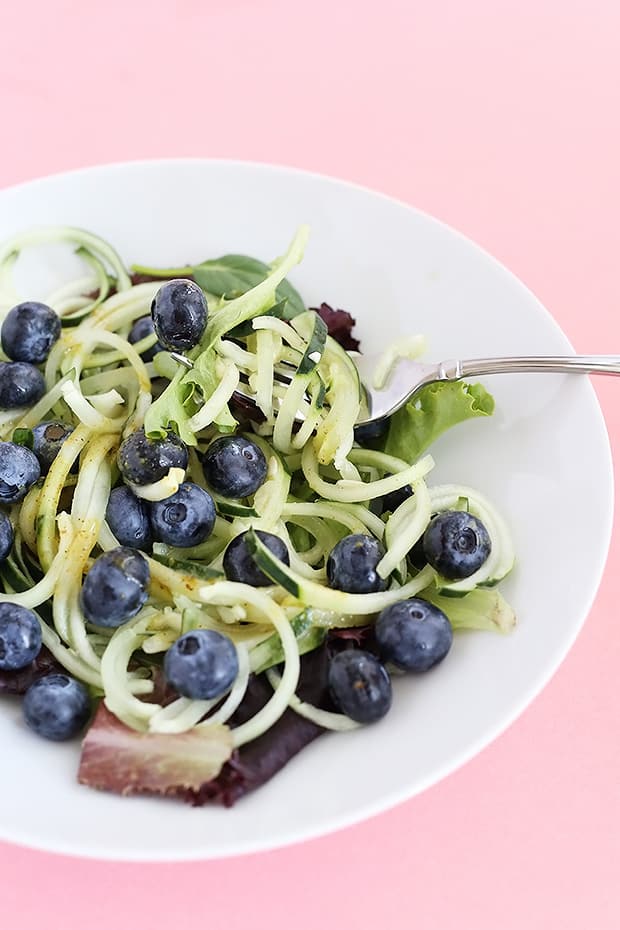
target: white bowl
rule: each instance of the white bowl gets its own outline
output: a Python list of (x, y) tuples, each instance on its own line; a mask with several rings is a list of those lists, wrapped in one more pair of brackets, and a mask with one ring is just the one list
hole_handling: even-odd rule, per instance
[[(151, 860), (203, 859), (271, 848), (323, 834), (379, 812), (426, 789), (477, 753), (516, 718), (547, 682), (568, 651), (588, 613), (604, 567), (612, 523), (613, 487), (609, 444), (601, 412), (589, 381), (581, 376), (523, 375), (486, 379), (498, 403), (494, 417), (464, 423), (440, 439), (432, 449), (437, 465), (431, 481), (472, 484), (490, 497), (505, 515), (515, 540), (519, 563), (502, 589), (517, 611), (518, 628), (508, 636), (485, 633), (457, 634), (450, 657), (426, 677), (398, 679), (393, 710), (381, 723), (354, 733), (323, 736), (297, 756), (271, 782), (230, 810), (149, 799), (128, 799), (95, 792), (76, 784), (79, 745), (55, 745), (36, 738), (22, 724), (18, 701), (2, 701), (0, 743), (4, 748), (0, 777), (0, 838), (45, 849), (100, 858)], [(364, 346), (378, 349), (404, 333), (425, 332), (433, 358), (510, 354), (572, 353), (571, 345), (541, 304), (513, 275), (466, 238), (411, 207), (347, 183), (283, 168), (223, 161), (175, 160), (106, 166), (46, 178), (0, 192), (0, 240), (36, 224), (80, 225), (112, 241), (127, 262), (173, 265), (236, 251), (269, 260), (283, 252), (298, 224), (309, 222), (312, 236), (305, 260), (290, 277), (310, 306), (324, 300), (353, 313)], [(27, 265), (31, 297), (55, 274), (51, 265), (31, 260)]]

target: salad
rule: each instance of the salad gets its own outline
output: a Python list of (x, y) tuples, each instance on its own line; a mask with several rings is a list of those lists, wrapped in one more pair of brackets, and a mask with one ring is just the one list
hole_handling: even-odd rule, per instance
[[(512, 568), (515, 555), (505, 522), (481, 492), (458, 484), (433, 485), (431, 445), (444, 430), (471, 417), (491, 415), (494, 401), (481, 385), (432, 384), (388, 421), (355, 425), (364, 418), (365, 396), (356, 371), (352, 316), (327, 304), (309, 310), (286, 276), (302, 258), (308, 230), (301, 227), (284, 255), (270, 264), (233, 254), (177, 268), (126, 267), (110, 244), (81, 228), (41, 228), (18, 236), (0, 248), (0, 692), (22, 694), (24, 722), (37, 736), (60, 741), (82, 736), (78, 778), (83, 784), (124, 794), (143, 793), (181, 798), (197, 805), (213, 799), (228, 805), (269, 779), (297, 752), (325, 731), (347, 731), (380, 721), (398, 697), (397, 676), (425, 674), (445, 660), (459, 629), (510, 631), (515, 615), (496, 587)], [(23, 249), (64, 242), (84, 261), (84, 272), (38, 302), (15, 291), (14, 272)]]

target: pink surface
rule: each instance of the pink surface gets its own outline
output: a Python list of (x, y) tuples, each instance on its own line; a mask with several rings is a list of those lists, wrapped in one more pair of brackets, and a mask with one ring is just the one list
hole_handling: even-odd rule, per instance
[[(96, 162), (168, 155), (228, 156), (286, 163), (344, 177), (407, 200), (464, 231), (508, 265), (536, 292), (582, 352), (620, 351), (619, 207), (620, 9), (613, 0), (502, 0), (436, 1), (384, 0), (379, 4), (318, 0), (302, 5), (276, 0), (179, 0), (174, 4), (109, 1), (97, 12), (74, 0), (7, 5), (0, 35), (0, 185)], [(620, 926), (620, 798), (618, 576), (620, 537), (618, 518), (608, 565), (593, 611), (573, 651), (546, 690), (504, 736), (455, 775), (394, 811), (338, 835), (274, 853), (210, 864), (131, 866), (73, 860), (0, 844), (1, 925), (12, 930), (197, 927), (313, 930), (317, 927), (462, 930), (615, 929)], [(620, 463), (620, 384), (598, 380), (597, 385), (616, 459)]]

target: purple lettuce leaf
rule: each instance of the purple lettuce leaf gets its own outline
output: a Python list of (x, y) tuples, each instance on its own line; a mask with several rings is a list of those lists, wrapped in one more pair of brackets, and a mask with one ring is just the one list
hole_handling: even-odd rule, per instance
[[(322, 728), (289, 710), (262, 736), (231, 753), (230, 732), (223, 726), (207, 741), (208, 730), (196, 730), (183, 734), (146, 734), (133, 731), (110, 713), (102, 702), (84, 739), (78, 781), (89, 786), (122, 794), (147, 794), (179, 798), (197, 807), (213, 800), (228, 807), (270, 779), (297, 753), (323, 732)], [(327, 686), (328, 650), (324, 646), (302, 657), (300, 682), (297, 693), (305, 701), (330, 708)], [(260, 710), (273, 693), (265, 675), (251, 677), (244, 700), (230, 721), (230, 727), (239, 726)]]
[(348, 312), (341, 309), (334, 309), (324, 301), (318, 308), (312, 308), (323, 320), (327, 326), (329, 335), (337, 341), (345, 350), (352, 351), (359, 351), (359, 340), (353, 337), (352, 331), (356, 323), (355, 319)]
[[(324, 732), (323, 728), (288, 709), (274, 725), (261, 736), (240, 748), (223, 767), (219, 775), (210, 783), (204, 785), (200, 797), (195, 803), (203, 803), (208, 800), (218, 801), (226, 806), (231, 806), (242, 797), (268, 781), (278, 772), (301, 750)], [(332, 709), (327, 686), (328, 648), (324, 645), (301, 657), (301, 671), (297, 694), (302, 700), (327, 709)], [(252, 676), (244, 700), (230, 722), (232, 726), (241, 725), (261, 709), (273, 692), (264, 675)]]
[(219, 773), (223, 764), (232, 754), (232, 740), (230, 730), (225, 726), (215, 724), (208, 729), (201, 730), (195, 729), (179, 734), (140, 733), (127, 727), (100, 702), (96, 715), (84, 738), (77, 781), (91, 787), (125, 795), (140, 794), (180, 797), (192, 802), (203, 785)]
[(64, 672), (64, 668), (59, 664), (44, 645), (38, 656), (29, 665), (22, 669), (14, 671), (6, 671), (0, 670), (0, 694), (23, 695), (33, 682), (48, 674), (59, 672)]

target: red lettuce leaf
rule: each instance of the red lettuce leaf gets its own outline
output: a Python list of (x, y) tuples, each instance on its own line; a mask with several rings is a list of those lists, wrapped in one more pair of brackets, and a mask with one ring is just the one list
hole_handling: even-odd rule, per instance
[(6, 671), (0, 670), (0, 694), (6, 694), (21, 695), (25, 693), (33, 682), (46, 675), (57, 672), (65, 672), (64, 668), (58, 663), (48, 649), (44, 646), (35, 660), (23, 669), (12, 671)]
[(355, 325), (356, 321), (348, 312), (341, 309), (334, 309), (324, 301), (318, 308), (312, 308), (323, 320), (327, 326), (329, 335), (337, 341), (345, 350), (352, 351), (359, 351), (359, 341), (352, 336), (352, 331)]
[(367, 650), (374, 644), (374, 627), (369, 625), (349, 628), (336, 628), (329, 631), (329, 635), (333, 646), (337, 641), (346, 641), (341, 644), (345, 647), (349, 643), (357, 647), (363, 648)]
[[(135, 732), (120, 721), (101, 704), (84, 740), (78, 780), (88, 786), (124, 794), (148, 794), (179, 798), (197, 807), (213, 800), (229, 807), (246, 794), (268, 781), (297, 753), (323, 732), (322, 728), (289, 710), (262, 736), (234, 752), (213, 752), (212, 746), (206, 754), (206, 766), (201, 769), (201, 747), (208, 731), (191, 731), (185, 734), (143, 734)], [(302, 657), (302, 668), (298, 693), (303, 700), (330, 708), (327, 687), (328, 652), (325, 646)], [(245, 698), (230, 722), (231, 727), (240, 725), (259, 711), (273, 693), (265, 675), (251, 677)], [(225, 750), (224, 738), (214, 747)], [(217, 767), (214, 771), (208, 770), (215, 760)]]
[(211, 729), (196, 730), (174, 735), (136, 732), (121, 722), (101, 703), (83, 742), (78, 781), (91, 787), (123, 794), (145, 794), (181, 797), (193, 801), (203, 785), (219, 773), (224, 762), (230, 757), (232, 750), (231, 734), (227, 727), (215, 724)]
[[(132, 272), (129, 277), (133, 286), (141, 284), (160, 281), (162, 284), (179, 276), (174, 274), (156, 274), (158, 275), (139, 272)], [(193, 274), (184, 274), (181, 276), (185, 279), (193, 280)]]

